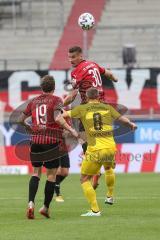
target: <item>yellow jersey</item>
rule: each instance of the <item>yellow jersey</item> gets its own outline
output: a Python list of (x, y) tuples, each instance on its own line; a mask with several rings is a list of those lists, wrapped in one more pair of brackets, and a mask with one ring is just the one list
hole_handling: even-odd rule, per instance
[(94, 101), (92, 100), (85, 104), (74, 107), (71, 111), (67, 111), (68, 115), (72, 118), (78, 118), (81, 120), (85, 130), (88, 145), (87, 150), (90, 151), (95, 151), (106, 148), (116, 148), (115, 142), (113, 136), (113, 126), (112, 128), (113, 121), (121, 116), (111, 105), (102, 103), (98, 101)]

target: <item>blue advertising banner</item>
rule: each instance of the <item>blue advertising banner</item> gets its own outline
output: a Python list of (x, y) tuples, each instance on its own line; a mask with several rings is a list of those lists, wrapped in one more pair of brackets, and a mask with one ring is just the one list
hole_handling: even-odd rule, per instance
[(135, 143), (160, 143), (160, 122), (158, 121), (147, 121), (142, 122), (137, 122), (138, 128), (135, 132)]

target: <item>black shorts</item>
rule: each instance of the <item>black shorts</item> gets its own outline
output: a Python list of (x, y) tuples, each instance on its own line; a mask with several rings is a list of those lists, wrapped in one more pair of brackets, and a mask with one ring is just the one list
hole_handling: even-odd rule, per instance
[(30, 152), (30, 156), (31, 162), (33, 167), (39, 167), (43, 166), (47, 168), (48, 169), (57, 168), (60, 166), (69, 168), (70, 166), (69, 158), (68, 153), (62, 155), (60, 151), (59, 150), (59, 145), (58, 143), (52, 144), (36, 144), (32, 143), (31, 146)]
[(36, 144), (32, 143), (31, 145), (30, 152), (30, 156), (31, 162), (33, 167), (39, 167), (43, 166), (49, 169), (56, 168), (60, 167), (59, 166), (59, 147), (57, 143), (53, 144)]
[(59, 166), (63, 168), (70, 168), (70, 161), (68, 153), (66, 153), (66, 154), (59, 158)]

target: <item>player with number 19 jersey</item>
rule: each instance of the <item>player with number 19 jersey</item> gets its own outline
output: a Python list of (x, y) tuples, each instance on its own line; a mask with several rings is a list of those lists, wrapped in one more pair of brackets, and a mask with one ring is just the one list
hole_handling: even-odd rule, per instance
[(100, 96), (100, 100), (103, 101), (104, 99), (104, 94), (102, 86), (102, 83), (101, 74), (104, 74), (105, 70), (105, 68), (101, 67), (96, 63), (90, 61), (82, 60), (75, 68), (71, 73), (71, 82), (74, 89), (79, 89), (79, 92), (81, 96), (81, 101), (82, 103), (86, 103), (87, 101), (86, 96), (86, 92), (88, 88), (93, 87), (97, 88), (99, 90)]
[(25, 115), (32, 118), (32, 127), (33, 133), (31, 137), (32, 142), (36, 144), (52, 144), (62, 139), (62, 131), (60, 126), (55, 122), (54, 117), (54, 110), (55, 110), (59, 109), (63, 102), (62, 101), (58, 96), (55, 96), (50, 94), (44, 93), (30, 101), (24, 112)]

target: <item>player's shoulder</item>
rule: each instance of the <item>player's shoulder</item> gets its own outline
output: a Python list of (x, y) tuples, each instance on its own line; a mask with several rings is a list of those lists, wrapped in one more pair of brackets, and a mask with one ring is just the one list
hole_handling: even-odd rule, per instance
[(80, 110), (84, 108), (85, 104), (79, 104), (74, 107), (75, 108), (80, 109)]
[(91, 66), (97, 66), (97, 63), (93, 61), (87, 60), (85, 60), (84, 63), (84, 65), (89, 66), (93, 67)]
[(111, 107), (110, 106), (110, 104), (106, 102), (100, 101), (100, 103), (99, 104), (107, 108)]
[(94, 103), (88, 102), (87, 103), (81, 104), (80, 107), (82, 111), (89, 111), (93, 109), (94, 109), (95, 105)]
[(27, 101), (28, 104), (33, 104), (38, 102), (41, 98), (42, 94), (41, 94), (37, 96), (32, 98)]
[(112, 105), (108, 103), (102, 102), (101, 101), (100, 105), (109, 110), (112, 108)]
[(73, 108), (75, 110), (73, 111), (78, 111), (80, 113), (84, 113), (85, 109), (85, 104), (82, 104), (78, 105)]
[(114, 105), (116, 104), (111, 104), (107, 103), (109, 104), (104, 104), (106, 108), (106, 111), (107, 109), (110, 113), (114, 113), (112, 112), (116, 111), (118, 112), (118, 110), (116, 106)]
[(51, 95), (53, 99), (57, 100), (58, 102), (59, 100), (62, 101), (62, 98), (56, 95)]
[(78, 68), (76, 69), (83, 68), (86, 66), (94, 66), (98, 64), (93, 61), (87, 60), (83, 60), (82, 63), (81, 61), (77, 67)]
[(95, 66), (99, 66), (99, 64), (97, 62), (93, 61), (87, 61), (88, 65), (90, 64)]
[(99, 102), (98, 106), (96, 107), (99, 107), (100, 110), (107, 110), (111, 111), (111, 105), (108, 103), (103, 102)]
[(51, 95), (52, 103), (55, 105), (63, 104), (63, 102), (62, 98), (56, 95)]

